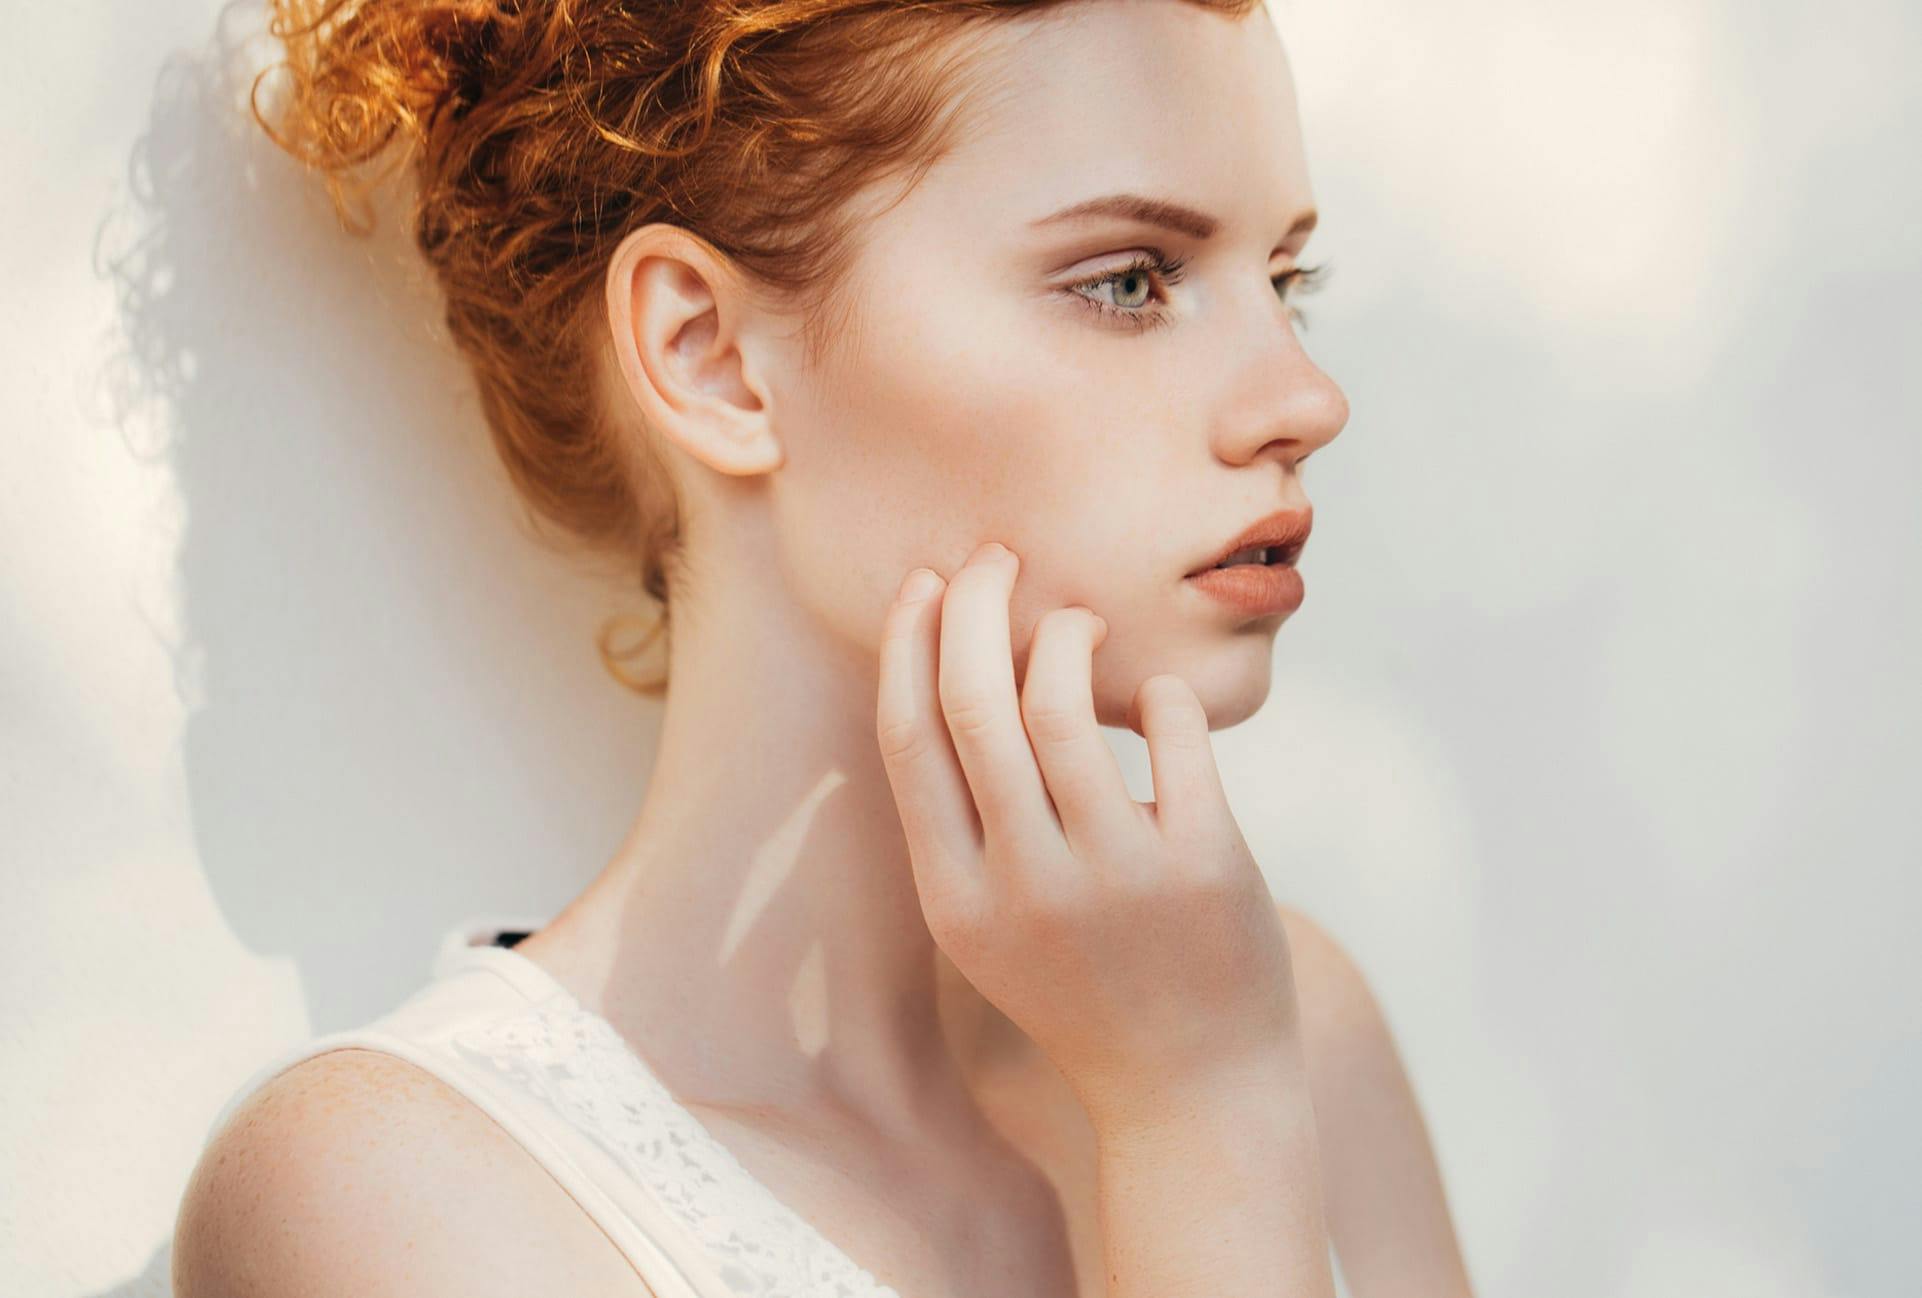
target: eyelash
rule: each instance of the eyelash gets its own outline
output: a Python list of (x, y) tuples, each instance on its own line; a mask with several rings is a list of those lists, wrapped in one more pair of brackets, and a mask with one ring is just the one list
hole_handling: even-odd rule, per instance
[[(1178, 283), (1184, 277), (1187, 257), (1168, 258), (1155, 249), (1137, 256), (1132, 263), (1068, 286), (1075, 296), (1098, 314), (1111, 319), (1117, 318), (1130, 328), (1143, 331), (1170, 323), (1165, 312), (1152, 312), (1139, 308), (1123, 308), (1098, 300), (1079, 290), (1097, 286), (1144, 271), (1152, 271), (1163, 285)], [(1320, 286), (1328, 268), (1326, 262), (1312, 267), (1298, 268), (1273, 278), (1271, 282), (1282, 287), (1285, 301), (1287, 291), (1291, 286), (1297, 294), (1313, 292)], [(1307, 327), (1306, 315), (1290, 303), (1289, 312), (1303, 328)]]

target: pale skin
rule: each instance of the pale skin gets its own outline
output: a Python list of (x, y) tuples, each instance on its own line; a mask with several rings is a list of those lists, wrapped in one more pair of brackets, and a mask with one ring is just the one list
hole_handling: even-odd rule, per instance
[(1006, 654), (1008, 600), (1019, 558), (993, 543), (978, 549), (948, 587), (924, 568), (911, 575), (891, 614), (882, 654), (877, 726), (930, 928), (957, 966), (1048, 1057), (1087, 1114), (1096, 1137), (1099, 1226), (1110, 1298), (1187, 1294), (1332, 1294), (1316, 1138), (1285, 933), (1266, 886), (1227, 808), (1207, 738), (1207, 718), (1192, 690), (1172, 674), (1144, 681), (1130, 709), (1152, 755), (1155, 800), (1135, 803), (1099, 730), (1091, 703), (1092, 658), (1107, 626), (1085, 607), (1051, 611), (1036, 624), (1019, 693)]
[[(1005, 24), (980, 53), (996, 76), (956, 150), (866, 226), (854, 274), (859, 309), (825, 365), (808, 365), (790, 317), (748, 292), (725, 257), (670, 224), (636, 229), (608, 265), (609, 400), (660, 440), (685, 505), (686, 562), (673, 572), (672, 677), (657, 755), (634, 827), (596, 880), (519, 948), (608, 1020), (758, 1180), (906, 1298), (1018, 1293), (1068, 1298), (1332, 1293), (1325, 1257), (1331, 1238), (1355, 1298), (1470, 1293), (1427, 1132), (1385, 1022), (1355, 964), (1307, 917), (1273, 903), (1221, 796), (1206, 733), (1250, 717), (1266, 696), (1278, 617), (1250, 618), (1203, 597), (1182, 578), (1244, 524), (1281, 507), (1306, 507), (1299, 466), (1345, 426), (1346, 397), (1308, 356), (1282, 292), (1312, 229), (1313, 212), (1288, 62), (1265, 11), (1240, 20), (1165, 0), (1100, 0)], [(588, 1218), (491, 1120), (404, 1061), (349, 1049), (302, 1064), (255, 1094), (204, 1156), (183, 1204), (175, 1261), (178, 1294), (649, 1292)], [(1217, 218), (1208, 238), (1109, 216), (1033, 224), (1067, 205), (1121, 190), (1174, 199)], [(1096, 726), (1127, 726), (1149, 740), (1156, 800), (1129, 799)], [(1126, 272), (1147, 250), (1187, 259), (1179, 282)], [(901, 601), (902, 577), (921, 566), (941, 576), (937, 596)]]

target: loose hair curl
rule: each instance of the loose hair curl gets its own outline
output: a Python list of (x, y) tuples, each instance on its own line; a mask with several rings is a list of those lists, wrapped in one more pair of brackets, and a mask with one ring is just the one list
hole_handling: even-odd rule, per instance
[[(806, 354), (819, 360), (845, 316), (840, 294), (860, 225), (847, 200), (877, 179), (902, 173), (917, 177), (951, 146), (958, 115), (950, 111), (968, 86), (967, 28), (1070, 0), (268, 0), (285, 58), (254, 77), (251, 113), (277, 144), (323, 175), (341, 224), (360, 236), (373, 230), (370, 190), (410, 158), (415, 164), (411, 232), (443, 292), (448, 330), (473, 372), (491, 438), (542, 539), (553, 539), (543, 522), (623, 565), (639, 564), (641, 587), (661, 605), (653, 630), (627, 649), (613, 647), (615, 618), (603, 623), (597, 641), (605, 668), (638, 694), (661, 696), (668, 676), (641, 679), (625, 666), (666, 629), (669, 573), (680, 546), (679, 508), (665, 463), (647, 438), (621, 438), (602, 384), (607, 333), (601, 284), (613, 251), (628, 231), (656, 220), (677, 223), (731, 259), (770, 297), (803, 304)], [(289, 74), (277, 121), (260, 110), (261, 82), (280, 70)], [(1262, 0), (1183, 0), (1240, 16)]]

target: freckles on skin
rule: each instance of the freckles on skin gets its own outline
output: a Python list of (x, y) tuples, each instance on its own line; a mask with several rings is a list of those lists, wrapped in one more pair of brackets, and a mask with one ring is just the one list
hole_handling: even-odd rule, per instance
[[(1272, 33), (1177, 6), (1083, 9), (1072, 22), (1027, 26), (1005, 46), (1001, 85), (958, 148), (865, 227), (850, 289), (852, 327), (831, 367), (783, 396), (780, 429), (789, 458), (770, 486), (791, 591), (854, 643), (870, 644), (906, 570), (922, 563), (951, 576), (982, 540), (1002, 541), (1023, 561), (1009, 614), (1018, 667), (1040, 616), (1063, 604), (1085, 604), (1108, 620), (1109, 636), (1096, 657), (1099, 715), (1119, 725), (1127, 680), (1166, 670), (1190, 679), (1216, 716), (1246, 715), (1266, 688), (1273, 623), (1234, 627), (1181, 580), (1199, 556), (1257, 515), (1265, 484), (1218, 460), (1210, 433), (1237, 415), (1224, 405), (1248, 379), (1247, 350), (1230, 345), (1272, 310), (1268, 249), (1306, 197), (1287, 80)], [(1195, 260), (1171, 328), (1143, 333), (1101, 318), (1068, 288), (1126, 264), (1128, 252), (1166, 243), (1140, 229), (1110, 225), (1038, 239), (1027, 223), (1071, 201), (1123, 189), (1180, 196), (1228, 217), (1231, 242)]]
[[(1035, 285), (1017, 290), (969, 249), (965, 229), (896, 209), (864, 248), (857, 297), (860, 323), (854, 347), (823, 381), (816, 426), (794, 439), (787, 507), (808, 510), (811, 517), (790, 520), (795, 533), (844, 547), (844, 563), (869, 571), (884, 606), (907, 568), (924, 563), (951, 576), (982, 540), (1001, 541), (1023, 559), (1012, 613), (1024, 624), (1052, 607), (1081, 601), (1104, 613), (1125, 586), (1113, 559), (1128, 549), (1133, 520), (1152, 517), (1158, 491), (1148, 448), (1116, 414), (1130, 411), (1088, 364), (1089, 346), (1076, 335), (1100, 331), (1069, 302), (1048, 303)], [(1118, 351), (1106, 369), (1123, 369)], [(925, 211), (943, 211), (936, 195)]]
[(1113, 621), (1145, 574), (1167, 567), (1166, 546), (1143, 525), (1168, 507), (1161, 461), (1172, 425), (1155, 423), (1157, 397), (1139, 400), (1110, 330), (1108, 357), (1096, 357), (1083, 336), (1099, 333), (1073, 303), (1044, 301), (995, 283), (985, 273), (952, 292), (934, 294), (935, 307), (880, 312), (876, 335), (898, 339), (900, 345), (874, 357), (864, 379), (880, 417), (869, 427), (912, 429), (907, 439), (890, 439), (894, 480), (918, 485), (917, 514), (927, 519), (937, 558), (957, 568), (980, 541), (995, 539), (1017, 552), (1022, 564), (1011, 611), (1024, 650), (1030, 620), (1062, 604), (1085, 603)]
[[(859, 327), (831, 375), (824, 375), (800, 433), (788, 424), (790, 455), (774, 494), (786, 534), (809, 539), (790, 562), (843, 574), (830, 616), (870, 640), (907, 569), (924, 563), (951, 578), (981, 541), (1001, 541), (1022, 560), (1008, 615), (1018, 678), (1038, 619), (1055, 608), (1082, 603), (1109, 621), (1109, 636), (1095, 662), (1102, 667), (1134, 656), (1143, 627), (1165, 639), (1184, 592), (1179, 581), (1201, 537), (1211, 544), (1221, 520), (1187, 518), (1170, 484), (1196, 480), (1211, 455), (1195, 410), (1150, 354), (1149, 340), (1126, 335), (1065, 295), (1060, 274), (1010, 270), (1005, 249), (970, 244), (967, 206), (933, 174), (928, 188), (877, 225), (862, 254), (855, 290)], [(1105, 720), (1125, 712), (1124, 700), (1099, 709)]]

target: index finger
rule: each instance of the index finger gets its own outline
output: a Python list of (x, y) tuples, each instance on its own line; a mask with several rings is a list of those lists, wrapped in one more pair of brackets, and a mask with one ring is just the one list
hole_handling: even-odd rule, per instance
[(943, 581), (933, 570), (923, 568), (911, 573), (887, 613), (880, 648), (876, 719), (877, 740), (910, 850), (910, 858), (920, 890), (953, 893), (980, 852), (980, 834), (965, 778), (942, 720), (936, 682)]

